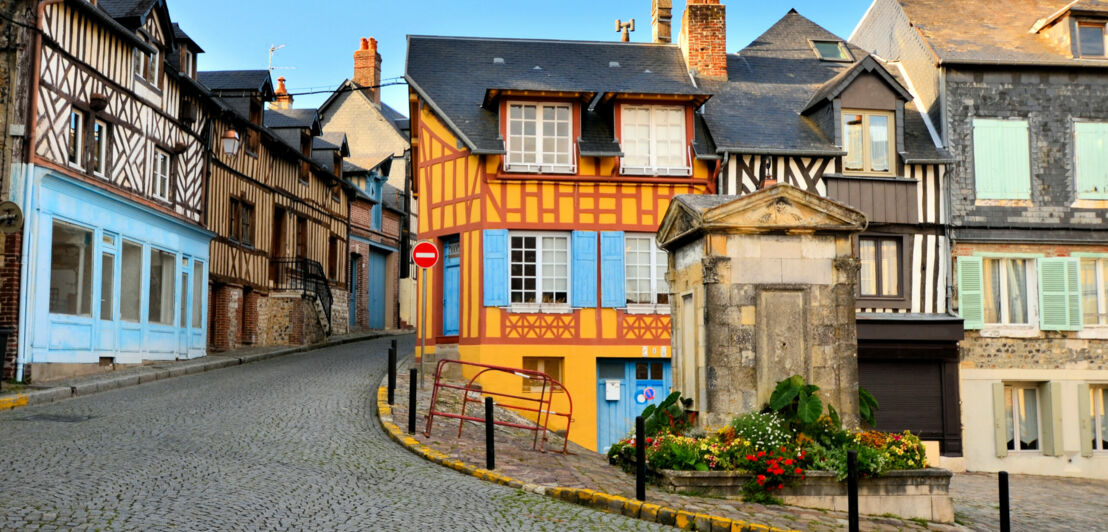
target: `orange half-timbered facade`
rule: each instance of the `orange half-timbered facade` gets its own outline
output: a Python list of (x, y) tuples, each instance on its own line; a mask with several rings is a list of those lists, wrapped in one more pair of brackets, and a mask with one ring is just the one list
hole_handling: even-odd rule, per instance
[[(409, 37), (407, 78), (411, 88), (411, 140), (421, 239), (437, 243), (443, 259), (421, 277), (428, 287), (428, 323), (422, 328), (429, 360), (444, 358), (544, 371), (565, 385), (574, 406), (571, 440), (598, 450), (626, 433), (629, 421), (647, 404), (663, 399), (669, 393), (670, 321), (665, 257), (652, 238), (674, 194), (713, 193), (719, 167), (697, 111), (710, 95), (692, 85), (681, 52), (676, 46), (558, 41)], [(483, 383), (510, 393), (539, 394), (515, 377)], [(554, 407), (566, 409), (569, 398), (557, 395)]]

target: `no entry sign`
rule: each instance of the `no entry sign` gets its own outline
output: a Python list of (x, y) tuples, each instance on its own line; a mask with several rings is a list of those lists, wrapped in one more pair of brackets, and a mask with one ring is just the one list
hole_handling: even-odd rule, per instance
[(436, 265), (440, 257), (439, 249), (431, 241), (421, 241), (414, 246), (412, 253), (413, 262), (419, 267), (425, 269), (430, 268)]

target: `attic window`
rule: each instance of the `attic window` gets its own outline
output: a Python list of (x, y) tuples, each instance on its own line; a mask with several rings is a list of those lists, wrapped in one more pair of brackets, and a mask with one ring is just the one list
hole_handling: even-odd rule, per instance
[(620, 63), (617, 61), (610, 61), (609, 63), (609, 67), (612, 68), (616, 68), (620, 67)]
[(493, 59), (493, 63), (496, 64), (504, 64), (505, 62), (504, 58), (500, 57), (494, 57)]
[(830, 61), (851, 61), (853, 60), (849, 52), (841, 41), (823, 41), (813, 40), (811, 42), (812, 46), (821, 60)]
[(1079, 52), (1081, 57), (1106, 57), (1105, 34), (1105, 23), (1082, 23), (1078, 25), (1079, 47)]

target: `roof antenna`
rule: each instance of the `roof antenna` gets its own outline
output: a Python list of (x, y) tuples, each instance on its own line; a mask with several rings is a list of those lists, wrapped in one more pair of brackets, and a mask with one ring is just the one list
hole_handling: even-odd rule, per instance
[(268, 53), (269, 56), (267, 70), (271, 72), (275, 70), (291, 70), (296, 68), (294, 67), (277, 67), (273, 66), (273, 57), (276, 52), (287, 46), (284, 44), (279, 45), (273, 45), (269, 48)]
[(629, 42), (629, 31), (635, 31), (635, 21), (632, 17), (628, 22), (624, 23), (619, 19), (615, 20), (616, 30), (617, 33), (622, 32), (621, 41), (624, 42)]

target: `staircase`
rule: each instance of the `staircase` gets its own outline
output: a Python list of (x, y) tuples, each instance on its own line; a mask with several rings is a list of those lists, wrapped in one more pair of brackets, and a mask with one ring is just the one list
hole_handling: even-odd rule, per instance
[(331, 321), (331, 313), (333, 302), (333, 297), (325, 271), (319, 262), (305, 258), (280, 258), (271, 260), (271, 266), (273, 273), (275, 289), (301, 291), (304, 295), (311, 296), (324, 333), (329, 336), (332, 332)]

